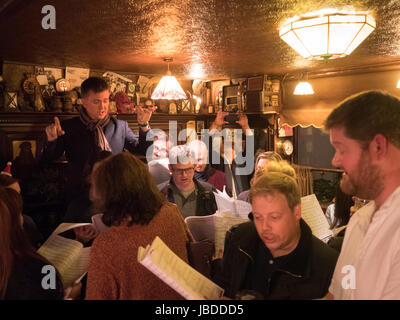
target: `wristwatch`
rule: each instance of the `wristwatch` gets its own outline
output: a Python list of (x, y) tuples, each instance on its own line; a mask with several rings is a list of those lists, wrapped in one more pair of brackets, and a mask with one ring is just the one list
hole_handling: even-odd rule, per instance
[(141, 127), (145, 127), (149, 126), (149, 122), (144, 122), (146, 123), (138, 123), (138, 126)]

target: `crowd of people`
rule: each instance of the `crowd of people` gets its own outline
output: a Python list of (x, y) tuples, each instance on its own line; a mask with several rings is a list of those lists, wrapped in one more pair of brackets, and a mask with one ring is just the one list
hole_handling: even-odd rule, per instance
[[(195, 241), (184, 219), (189, 216), (213, 215), (218, 209), (214, 193), (218, 190), (234, 198), (250, 203), (252, 209), (247, 222), (233, 226), (226, 234), (223, 256), (213, 259), (209, 278), (223, 288), (226, 299), (240, 299), (245, 295), (260, 299), (400, 299), (399, 265), (400, 193), (400, 100), (380, 91), (364, 92), (346, 99), (327, 118), (325, 125), (335, 151), (332, 164), (344, 171), (335, 199), (334, 209), (329, 217), (332, 228), (340, 231), (326, 243), (315, 237), (301, 214), (301, 198), (295, 170), (274, 151), (260, 152), (252, 163), (254, 169), (251, 174), (236, 174), (243, 165), (235, 160), (247, 150), (245, 145), (238, 151), (223, 142), (216, 148), (199, 139), (182, 145), (174, 145), (164, 136), (158, 136), (153, 147), (153, 160), (147, 163), (141, 159), (152, 142), (146, 140), (153, 109), (137, 108), (139, 135), (134, 134), (125, 121), (115, 119), (108, 114), (109, 90), (106, 82), (98, 78), (90, 78), (82, 83), (83, 108), (79, 117), (61, 122), (57, 118), (46, 128), (47, 142), (43, 151), (42, 162), (52, 161), (65, 152), (69, 163), (68, 180), (68, 205), (64, 222), (90, 222), (93, 215), (98, 214), (104, 227), (101, 233), (91, 225), (74, 229), (70, 237), (90, 247), (90, 259), (87, 274), (76, 288), (64, 288), (57, 269), (55, 285), (51, 288), (43, 286), (43, 267), (52, 265), (36, 251), (44, 241), (33, 222), (23, 215), (23, 201), (18, 189), (18, 180), (0, 173), (0, 299), (155, 299), (159, 300), (182, 299), (179, 294), (140, 264), (137, 259), (138, 248), (147, 246), (158, 235), (181, 260), (189, 263), (188, 244)], [(224, 123), (224, 112), (219, 112), (210, 129), (220, 131)], [(240, 114), (238, 122), (245, 135), (251, 135), (246, 115)], [(368, 204), (354, 212), (352, 197), (371, 200)], [(344, 272), (348, 266), (352, 267), (349, 273)], [(212, 159), (222, 160), (216, 164)]]

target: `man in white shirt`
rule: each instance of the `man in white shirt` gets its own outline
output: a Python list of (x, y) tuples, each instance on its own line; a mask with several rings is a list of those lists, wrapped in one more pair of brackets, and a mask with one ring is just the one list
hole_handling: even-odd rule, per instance
[(373, 200), (356, 212), (350, 220), (345, 236), (341, 252), (334, 273), (327, 298), (342, 299), (400, 299), (400, 101), (395, 97), (380, 91), (367, 91), (350, 97), (342, 102), (329, 116), (325, 123), (325, 129), (329, 130), (331, 143), (336, 151), (331, 164), (345, 170), (340, 184), (342, 191), (360, 198)]

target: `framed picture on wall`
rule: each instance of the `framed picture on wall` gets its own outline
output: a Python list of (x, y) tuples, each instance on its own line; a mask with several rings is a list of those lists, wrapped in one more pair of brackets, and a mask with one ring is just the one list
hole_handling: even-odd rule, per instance
[(17, 159), (26, 160), (28, 160), (36, 158), (36, 151), (37, 149), (36, 140), (13, 140), (12, 142), (13, 156), (13, 161)]

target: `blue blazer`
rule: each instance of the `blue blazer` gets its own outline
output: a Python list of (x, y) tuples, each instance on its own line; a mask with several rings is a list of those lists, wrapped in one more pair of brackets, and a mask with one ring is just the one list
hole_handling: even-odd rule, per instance
[[(98, 149), (94, 142), (94, 133), (87, 129), (85, 125), (80, 121), (79, 117), (61, 121), (61, 126), (65, 133), (56, 140), (51, 142), (47, 142), (42, 153), (41, 158), (41, 163), (49, 163), (59, 158), (65, 152), (66, 159), (68, 160), (66, 192), (78, 191), (77, 188), (81, 189), (84, 184), (88, 174), (86, 166)], [(120, 153), (125, 149), (136, 155), (145, 155), (147, 148), (152, 145), (152, 141), (146, 141), (146, 133), (139, 129), (139, 135), (136, 135), (128, 126), (126, 121), (116, 119), (111, 116), (111, 121), (103, 130), (111, 148), (113, 154)]]

